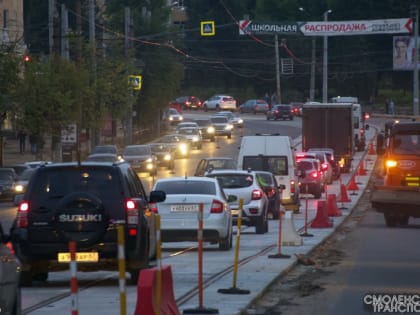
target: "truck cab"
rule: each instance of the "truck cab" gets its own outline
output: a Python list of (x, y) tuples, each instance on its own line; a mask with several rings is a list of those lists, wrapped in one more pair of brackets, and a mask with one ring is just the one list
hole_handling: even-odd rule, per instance
[(381, 184), (376, 186), (371, 197), (372, 205), (378, 212), (383, 212), (387, 226), (408, 225), (409, 217), (420, 217), (420, 122), (412, 122), (386, 124), (385, 133), (377, 137), (377, 152), (383, 154), (383, 179)]

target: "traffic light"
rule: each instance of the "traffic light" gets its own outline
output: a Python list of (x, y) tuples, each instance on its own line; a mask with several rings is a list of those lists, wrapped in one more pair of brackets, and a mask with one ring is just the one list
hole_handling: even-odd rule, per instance
[(23, 59), (25, 63), (27, 63), (31, 61), (31, 59), (29, 55), (24, 55), (24, 59)]

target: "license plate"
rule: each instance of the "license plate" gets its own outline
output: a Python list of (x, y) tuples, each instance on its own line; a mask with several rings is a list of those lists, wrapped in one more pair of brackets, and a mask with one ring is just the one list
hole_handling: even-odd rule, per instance
[(198, 212), (199, 210), (199, 205), (197, 204), (178, 204), (176, 205), (171, 205), (171, 212)]
[(234, 216), (238, 216), (239, 214), (239, 209), (231, 209), (231, 214)]
[[(76, 255), (76, 261), (79, 262), (98, 262), (99, 258), (98, 252), (77, 252)], [(66, 252), (62, 253), (58, 253), (58, 262), (61, 263), (66, 263), (70, 262), (70, 254), (69, 252)]]

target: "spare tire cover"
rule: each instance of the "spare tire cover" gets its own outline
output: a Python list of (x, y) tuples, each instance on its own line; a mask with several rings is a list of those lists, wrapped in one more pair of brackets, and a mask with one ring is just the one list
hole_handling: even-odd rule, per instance
[(65, 196), (59, 203), (56, 212), (56, 224), (57, 232), (69, 241), (73, 241), (86, 246), (91, 245), (99, 241), (103, 236), (107, 228), (109, 220), (108, 215), (105, 214), (105, 210), (102, 201), (96, 196), (92, 194), (81, 192), (74, 192)]

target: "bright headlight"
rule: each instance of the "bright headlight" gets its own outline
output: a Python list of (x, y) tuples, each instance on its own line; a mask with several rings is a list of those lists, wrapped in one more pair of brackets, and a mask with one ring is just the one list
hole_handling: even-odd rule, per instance
[(388, 168), (392, 168), (397, 166), (397, 161), (393, 160), (388, 160), (386, 161), (386, 165)]
[(173, 119), (172, 115), (171, 117), (170, 115), (169, 120), (172, 121)]
[(199, 137), (195, 135), (192, 137), (192, 141), (194, 142), (198, 142), (199, 141)]
[(149, 158), (145, 161), (148, 163), (152, 163), (153, 162), (152, 158)]
[(20, 184), (19, 184), (15, 186), (15, 192), (20, 193), (24, 191), (24, 186)]
[(185, 155), (186, 154), (188, 153), (188, 148), (187, 144), (183, 143), (179, 145), (179, 149), (181, 153)]
[(215, 133), (215, 128), (212, 126), (211, 126), (207, 128), (207, 133)]
[(171, 160), (171, 155), (169, 154), (165, 154), (164, 156), (164, 160), (167, 161)]
[(233, 125), (229, 124), (225, 127), (225, 130), (232, 130), (233, 129)]
[(238, 124), (242, 124), (243, 122), (243, 120), (242, 119), (238, 119)]
[(181, 122), (183, 120), (183, 116), (180, 116), (179, 119)]

